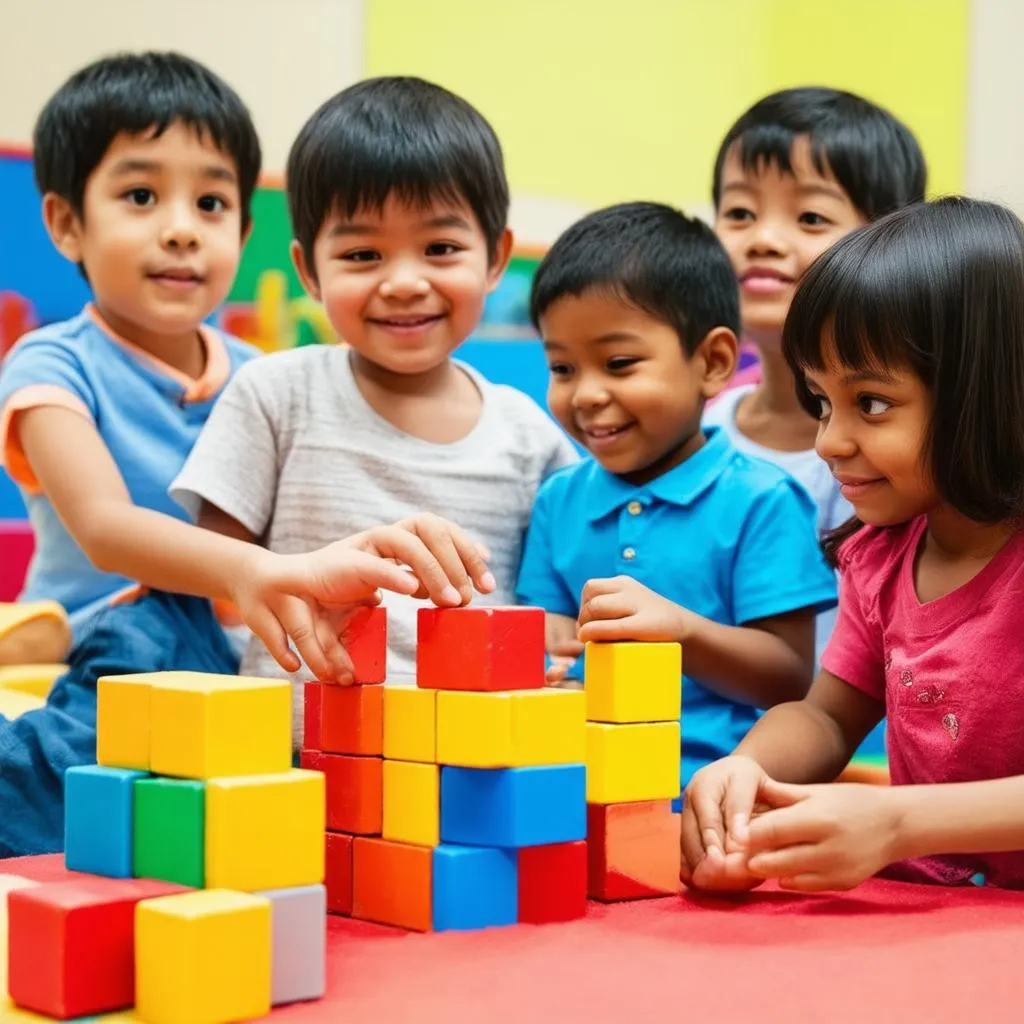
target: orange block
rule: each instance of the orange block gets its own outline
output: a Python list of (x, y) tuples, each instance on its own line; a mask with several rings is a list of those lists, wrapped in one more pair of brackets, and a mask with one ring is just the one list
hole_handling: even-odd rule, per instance
[(326, 822), (328, 831), (364, 835), (379, 835), (382, 827), (383, 805), (383, 775), (381, 758), (340, 755), (304, 750), (300, 758), (301, 767), (325, 774), (326, 798)]
[(422, 932), (432, 930), (432, 878), (433, 848), (402, 844), (376, 838), (355, 837), (353, 848), (353, 884), (352, 917)]
[(680, 815), (673, 813), (668, 800), (605, 805), (589, 804), (587, 810), (588, 896), (596, 900), (613, 901), (670, 895), (680, 892), (679, 872), (680, 862)]
[(371, 685), (340, 686), (332, 684), (318, 684), (320, 688), (319, 749), (332, 753), (367, 756), (381, 756), (383, 743), (383, 687)]

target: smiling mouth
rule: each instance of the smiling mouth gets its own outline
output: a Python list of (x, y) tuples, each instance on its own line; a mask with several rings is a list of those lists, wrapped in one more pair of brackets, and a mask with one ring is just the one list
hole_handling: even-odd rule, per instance
[(588, 445), (594, 447), (602, 447), (613, 443), (636, 424), (628, 423), (614, 427), (589, 427), (580, 429)]
[(165, 283), (177, 285), (186, 285), (202, 283), (204, 279), (201, 275), (193, 271), (187, 270), (169, 269), (148, 273), (147, 276), (151, 279)]
[(434, 314), (411, 317), (380, 317), (370, 318), (371, 323), (393, 329), (406, 329), (410, 330), (430, 325), (443, 319), (443, 314)]

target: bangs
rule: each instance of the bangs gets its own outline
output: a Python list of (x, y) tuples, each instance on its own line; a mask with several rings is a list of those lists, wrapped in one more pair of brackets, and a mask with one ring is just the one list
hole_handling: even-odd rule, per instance
[(823, 177), (834, 177), (827, 155), (825, 145), (817, 139), (812, 131), (797, 131), (789, 126), (775, 123), (760, 123), (751, 126), (738, 137), (732, 145), (745, 173), (759, 174), (768, 167), (775, 166), (784, 175), (794, 174), (791, 156), (797, 137), (809, 137), (811, 160), (816, 171)]

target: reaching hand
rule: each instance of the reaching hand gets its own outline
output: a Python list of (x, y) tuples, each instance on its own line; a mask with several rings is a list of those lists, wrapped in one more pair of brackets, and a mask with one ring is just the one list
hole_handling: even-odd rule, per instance
[(682, 641), (687, 611), (629, 577), (619, 576), (613, 578), (591, 580), (584, 587), (581, 598), (578, 639), (582, 642), (631, 640), (638, 641)]

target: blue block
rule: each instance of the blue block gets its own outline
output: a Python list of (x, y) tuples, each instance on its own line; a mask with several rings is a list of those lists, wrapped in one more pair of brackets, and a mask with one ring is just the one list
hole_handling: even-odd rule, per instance
[(136, 780), (148, 776), (146, 772), (93, 765), (69, 768), (65, 774), (65, 856), (67, 869), (116, 878), (132, 878), (133, 820), (133, 785)]
[(483, 769), (445, 766), (441, 769), (440, 832), (442, 842), (478, 846), (517, 848), (586, 839), (586, 786), (584, 765), (558, 765), (560, 766)]
[(518, 855), (514, 850), (441, 844), (434, 849), (432, 879), (432, 901), (433, 927), (435, 931), (456, 930), (471, 930), (518, 923)]

